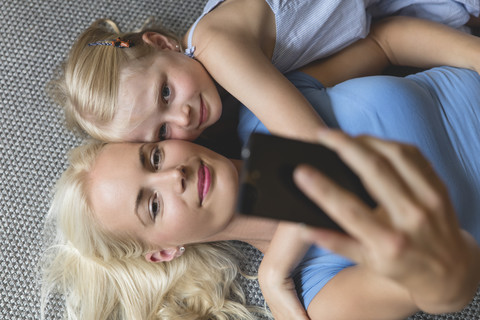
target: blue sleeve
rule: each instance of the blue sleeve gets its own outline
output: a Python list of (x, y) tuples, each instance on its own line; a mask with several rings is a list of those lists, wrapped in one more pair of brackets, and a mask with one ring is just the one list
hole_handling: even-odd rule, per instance
[(299, 298), (306, 310), (315, 296), (323, 287), (326, 283), (334, 277), (337, 273), (346, 268), (355, 265), (350, 260), (321, 248), (314, 246), (312, 246), (292, 274), (292, 277), (294, 281)]

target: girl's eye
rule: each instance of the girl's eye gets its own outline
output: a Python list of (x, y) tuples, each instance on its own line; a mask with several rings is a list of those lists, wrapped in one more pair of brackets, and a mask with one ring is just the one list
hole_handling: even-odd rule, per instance
[(158, 135), (158, 139), (161, 141), (163, 141), (167, 139), (167, 132), (168, 134), (167, 126), (166, 124), (162, 124), (162, 126), (160, 128)]
[(162, 155), (162, 151), (156, 146), (153, 150), (152, 154), (151, 155), (151, 164), (155, 171), (157, 171), (159, 168), (161, 164), (163, 156)]
[(171, 91), (168, 85), (164, 85), (162, 88), (161, 93), (162, 98), (165, 103), (169, 102)]
[(157, 215), (160, 211), (160, 203), (159, 198), (157, 193), (155, 192), (149, 206), (150, 215), (153, 221), (155, 221)]

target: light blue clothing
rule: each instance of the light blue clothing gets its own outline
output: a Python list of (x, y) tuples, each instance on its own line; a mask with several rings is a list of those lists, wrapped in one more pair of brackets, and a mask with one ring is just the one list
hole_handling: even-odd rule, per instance
[[(480, 76), (474, 71), (449, 67), (439, 67), (403, 78), (390, 76), (374, 76), (349, 80), (332, 88), (325, 88), (315, 79), (301, 72), (294, 72), (287, 75), (289, 79), (308, 99), (329, 127), (339, 128), (353, 135), (366, 134), (416, 145), (430, 161), (447, 186), (461, 226), (475, 237), (476, 241), (480, 243), (480, 86)], [(342, 269), (352, 264), (349, 261), (313, 246), (294, 274), (298, 292), (306, 307), (323, 285)], [(238, 132), (243, 144), (252, 132), (268, 132), (267, 128), (244, 106), (240, 111)]]
[[(395, 15), (404, 15), (421, 17), (446, 24), (455, 28), (461, 28), (469, 19), (470, 15), (478, 16), (480, 12), (480, 0), (337, 0), (323, 1), (319, 0), (265, 0), (272, 10), (275, 16), (276, 28), (276, 42), (272, 59), (272, 63), (283, 73), (294, 70), (320, 58), (326, 57), (338, 51), (359, 39), (363, 38), (368, 34), (371, 21), (384, 16)], [(193, 58), (195, 49), (192, 39), (197, 23), (208, 13), (225, 0), (209, 0), (206, 5), (202, 14), (195, 22), (188, 36), (188, 47), (184, 53)]]

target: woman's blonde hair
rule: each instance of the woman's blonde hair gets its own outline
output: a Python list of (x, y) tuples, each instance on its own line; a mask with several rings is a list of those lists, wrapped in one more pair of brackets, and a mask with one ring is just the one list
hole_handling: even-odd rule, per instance
[(255, 319), (251, 311), (264, 312), (257, 308), (246, 307), (245, 296), (238, 282), (239, 271), (237, 263), (237, 251), (231, 243), (224, 242), (190, 245), (182, 256), (166, 263), (154, 263), (145, 261), (144, 254), (149, 250), (146, 246), (125, 234), (111, 234), (99, 225), (95, 218), (86, 193), (89, 182), (89, 172), (104, 144), (99, 142), (91, 142), (74, 150), (70, 157), (71, 164), (56, 184), (54, 198), (47, 219), (47, 225), (54, 225), (56, 229), (56, 238), (45, 252), (42, 264), (42, 319), (50, 296), (57, 292), (64, 295), (66, 306), (66, 318), (71, 319)]
[[(69, 128), (83, 130), (93, 137), (105, 141), (119, 141), (119, 133), (109, 130), (107, 126), (114, 116), (116, 110), (121, 68), (132, 65), (131, 62), (138, 61), (151, 57), (156, 51), (152, 46), (143, 41), (142, 36), (145, 32), (154, 31), (181, 43), (176, 35), (160, 26), (144, 28), (140, 31), (123, 33), (113, 21), (106, 19), (101, 19), (96, 21), (81, 34), (72, 47), (66, 60), (63, 65), (62, 72), (59, 78), (51, 82), (49, 89), (57, 103), (64, 107), (67, 124)], [(117, 39), (133, 43), (133, 47), (120, 49), (112, 46), (99, 45), (88, 46), (92, 43)]]

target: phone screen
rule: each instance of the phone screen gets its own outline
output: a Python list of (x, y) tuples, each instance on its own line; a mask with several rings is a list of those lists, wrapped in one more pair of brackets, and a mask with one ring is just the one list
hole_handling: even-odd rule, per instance
[(295, 222), (300, 222), (310, 225), (343, 231), (326, 213), (301, 192), (296, 186), (293, 180), (293, 171), (296, 166), (302, 163), (312, 165), (338, 184), (358, 196), (370, 206), (375, 207), (375, 202), (370, 196), (355, 173), (340, 159), (336, 153), (322, 145), (304, 142), (266, 134), (252, 133), (246, 147), (242, 150), (243, 168), (240, 177), (240, 184), (237, 207), (239, 213)]

